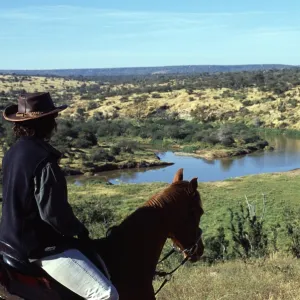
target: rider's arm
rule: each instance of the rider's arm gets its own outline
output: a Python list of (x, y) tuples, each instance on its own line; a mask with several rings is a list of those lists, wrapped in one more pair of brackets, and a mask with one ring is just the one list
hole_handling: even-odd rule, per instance
[(79, 236), (88, 235), (88, 231), (84, 225), (76, 218), (68, 201), (66, 180), (57, 162), (53, 161), (54, 162), (48, 162), (37, 171), (34, 178), (35, 190), (35, 196), (41, 218), (50, 225), (57, 231), (63, 235), (71, 237), (76, 235)]

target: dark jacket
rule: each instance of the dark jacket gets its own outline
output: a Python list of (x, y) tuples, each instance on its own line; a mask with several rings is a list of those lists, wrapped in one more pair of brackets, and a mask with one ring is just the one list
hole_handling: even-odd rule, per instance
[(65, 178), (58, 164), (58, 160), (61, 156), (61, 153), (47, 143), (40, 139), (33, 137), (22, 137), (13, 145), (5, 155), (3, 159), (2, 169), (3, 175), (3, 193), (2, 216), (0, 227), (0, 240), (10, 245), (16, 250), (20, 257), (29, 258), (33, 258), (38, 257), (42, 250), (48, 247), (54, 248), (59, 245), (65, 242), (66, 238), (75, 236), (87, 231), (83, 224), (74, 216), (72, 209), (67, 200), (67, 187)]

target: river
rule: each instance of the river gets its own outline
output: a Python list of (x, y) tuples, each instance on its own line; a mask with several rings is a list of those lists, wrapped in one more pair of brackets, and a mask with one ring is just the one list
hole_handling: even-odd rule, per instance
[(178, 156), (169, 151), (158, 154), (162, 161), (174, 162), (174, 165), (160, 168), (142, 169), (132, 169), (104, 172), (97, 175), (97, 177), (115, 184), (124, 182), (129, 183), (136, 183), (160, 181), (165, 182), (171, 182), (176, 171), (180, 168), (184, 168), (184, 178), (188, 180), (194, 177), (198, 177), (198, 181), (204, 182), (213, 181), (217, 181), (235, 177), (253, 174), (276, 172), (292, 170), (300, 167), (300, 139), (287, 138), (283, 135), (278, 137), (266, 138), (271, 146), (275, 147), (275, 151), (262, 151), (239, 157), (223, 159), (218, 159), (210, 161), (199, 158), (183, 156)]

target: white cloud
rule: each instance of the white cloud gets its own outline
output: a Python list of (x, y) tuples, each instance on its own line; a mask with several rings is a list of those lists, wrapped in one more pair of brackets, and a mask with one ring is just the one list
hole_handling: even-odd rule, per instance
[(55, 6), (41, 6), (25, 7), (21, 9), (1, 10), (0, 8), (0, 18), (6, 19), (17, 20), (45, 21), (56, 20), (66, 21), (71, 20), (76, 20), (84, 18), (92, 19), (98, 17), (108, 20), (113, 20), (120, 23), (133, 24), (150, 22), (164, 22), (181, 21), (187, 23), (201, 23), (201, 18), (226, 18), (234, 16), (260, 15), (271, 14), (281, 14), (285, 12), (246, 11), (244, 12), (213, 12), (209, 13), (203, 12), (198, 13), (190, 12), (192, 13), (162, 12), (132, 11), (120, 10), (114, 10), (75, 6), (61, 5), (57, 5)]
[(239, 31), (241, 35), (246, 34), (249, 36), (264, 37), (271, 36), (269, 37), (276, 36), (290, 34), (299, 34), (300, 32), (300, 27), (287, 26), (284, 26), (280, 27), (273, 27), (275, 28), (269, 27), (260, 27), (253, 29)]
[[(23, 34), (26, 35), (44, 35), (43, 29), (46, 30), (48, 35), (55, 32), (55, 40), (66, 35), (73, 36), (72, 33), (76, 31), (78, 35), (87, 30), (92, 34), (94, 39), (104, 38), (113, 39), (132, 39), (142, 37), (147, 35), (151, 38), (174, 35), (195, 34), (195, 37), (199, 37), (199, 34), (219, 34), (223, 31), (224, 34), (229, 34), (233, 31), (249, 34), (264, 35), (276, 35), (280, 28), (263, 29), (259, 28), (248, 32), (242, 29), (233, 24), (234, 20), (239, 19), (242, 21), (248, 17), (263, 19), (265, 15), (274, 14), (285, 14), (285, 12), (250, 11), (232, 12), (181, 12), (162, 12), (114, 10), (97, 8), (66, 5), (58, 5), (54, 6), (34, 6), (8, 10), (0, 9), (0, 26), (7, 29), (13, 35), (19, 31), (20, 24), (24, 23), (30, 29)], [(5, 38), (0, 36), (0, 39), (9, 39), (9, 36)]]

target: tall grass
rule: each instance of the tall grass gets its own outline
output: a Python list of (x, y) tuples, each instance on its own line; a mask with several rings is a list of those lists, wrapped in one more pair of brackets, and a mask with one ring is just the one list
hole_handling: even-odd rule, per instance
[[(157, 296), (157, 300), (226, 300), (252, 300), (256, 299), (267, 300), (287, 300), (300, 299), (300, 263), (298, 260), (288, 257), (275, 256), (267, 260), (256, 259), (247, 263), (238, 260), (224, 263), (220, 263), (210, 266), (198, 263), (193, 266), (184, 267), (175, 274), (173, 278)], [(160, 284), (156, 281), (155, 285), (156, 287)]]

